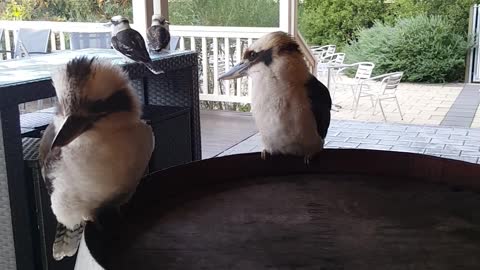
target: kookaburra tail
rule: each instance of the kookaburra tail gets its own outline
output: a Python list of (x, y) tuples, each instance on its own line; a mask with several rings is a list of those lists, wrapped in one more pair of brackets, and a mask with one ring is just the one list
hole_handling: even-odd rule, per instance
[(108, 208), (115, 208), (128, 201), (144, 173), (153, 150), (154, 140), (151, 128), (140, 119), (140, 103), (124, 71), (119, 67), (98, 59), (82, 57), (72, 60), (52, 75), (52, 79), (59, 102), (54, 121), (46, 129), (40, 142), (40, 159), (43, 177), (51, 199), (51, 208), (58, 222), (55, 242), (53, 246), (53, 257), (58, 260), (75, 254), (86, 222), (96, 222), (99, 211)]

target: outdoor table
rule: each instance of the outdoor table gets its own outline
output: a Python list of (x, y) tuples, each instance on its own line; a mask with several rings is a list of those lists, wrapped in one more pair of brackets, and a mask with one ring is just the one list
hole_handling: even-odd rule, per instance
[[(22, 151), (22, 136), (36, 133), (40, 128), (44, 128), (46, 123), (37, 124), (28, 120), (29, 116), (22, 116), (26, 126), (20, 126), (19, 104), (54, 97), (55, 93), (50, 77), (52, 71), (77, 56), (94, 56), (107, 59), (116, 64), (121, 65), (128, 74), (142, 102), (147, 105), (176, 106), (180, 108), (188, 108), (190, 114), (191, 160), (201, 160), (199, 109), (198, 74), (198, 62), (197, 53), (189, 51), (175, 51), (151, 55), (155, 65), (166, 72), (155, 76), (144, 65), (128, 60), (111, 49), (87, 49), (73, 51), (57, 51), (50, 54), (29, 58), (1, 61), (0, 66), (0, 198), (0, 253), (6, 269), (38, 269), (38, 248), (35, 237), (36, 217), (34, 201), (31, 194), (32, 184), (27, 180)], [(51, 117), (54, 109), (50, 109), (38, 113), (47, 118)]]
[(329, 149), (324, 151), (307, 166), (301, 158), (275, 156), (265, 161), (261, 160), (260, 153), (242, 154), (204, 160), (172, 168), (152, 174), (142, 182), (130, 202), (117, 213), (109, 213), (99, 218), (100, 226), (91, 223), (87, 225), (76, 263), (76, 269), (137, 269), (356, 269), (426, 269), (480, 269), (480, 182), (480, 165), (411, 153), (350, 149)]

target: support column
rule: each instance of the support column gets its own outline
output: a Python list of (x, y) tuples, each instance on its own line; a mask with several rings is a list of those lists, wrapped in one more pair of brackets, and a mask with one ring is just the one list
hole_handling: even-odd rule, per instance
[(132, 0), (133, 14), (133, 23), (132, 28), (133, 28), (141, 33), (144, 38), (146, 38), (146, 32), (148, 28), (151, 24), (151, 18), (153, 14), (153, 1), (151, 0)]
[(168, 0), (153, 0), (153, 4), (154, 8), (153, 7), (154, 13), (155, 14), (160, 14), (168, 20), (169, 20), (169, 17)]

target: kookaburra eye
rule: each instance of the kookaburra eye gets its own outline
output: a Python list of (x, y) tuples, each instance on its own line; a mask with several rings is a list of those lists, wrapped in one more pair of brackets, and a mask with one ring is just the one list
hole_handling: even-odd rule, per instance
[(249, 60), (252, 61), (256, 58), (257, 55), (255, 51), (253, 51), (250, 53)]

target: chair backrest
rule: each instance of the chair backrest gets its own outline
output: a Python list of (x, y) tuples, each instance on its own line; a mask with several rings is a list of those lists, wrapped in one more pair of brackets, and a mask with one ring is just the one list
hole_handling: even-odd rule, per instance
[(76, 50), (90, 48), (102, 48), (107, 49), (111, 48), (111, 32), (82, 32), (84, 33), (76, 32), (70, 32), (70, 50)]
[(169, 46), (169, 50), (176, 50), (179, 43), (180, 37), (178, 36), (171, 36)]
[(0, 49), (3, 48), (3, 43), (1, 41), (3, 36), (4, 30), (3, 28), (0, 28)]
[(345, 53), (335, 53), (329, 58), (332, 59), (327, 62), (330, 64), (334, 64), (339, 65), (344, 63), (345, 57)]
[(403, 72), (395, 72), (393, 73), (389, 73), (382, 81), (382, 87), (383, 89), (382, 94), (395, 94), (396, 91), (401, 80), (403, 76)]
[(23, 57), (24, 53), (28, 55), (30, 53), (47, 53), (48, 49), (48, 44), (50, 36), (51, 30), (49, 29), (39, 29), (41, 30), (25, 28), (20, 28), (17, 33), (17, 41), (15, 45), (15, 50), (14, 54), (15, 58), (18, 57)]
[(356, 64), (358, 64), (358, 67), (355, 75), (355, 79), (368, 79), (370, 78), (372, 73), (375, 66), (374, 63), (368, 62), (361, 62)]

